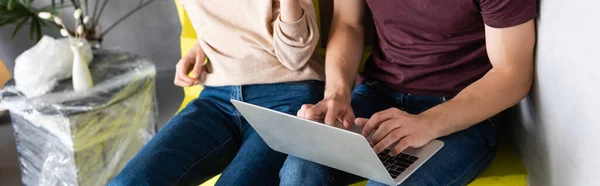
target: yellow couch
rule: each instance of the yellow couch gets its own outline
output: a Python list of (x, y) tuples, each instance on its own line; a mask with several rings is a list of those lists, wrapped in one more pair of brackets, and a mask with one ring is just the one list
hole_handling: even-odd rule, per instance
[[(2, 59), (0, 57), (0, 89), (2, 89), (5, 83), (11, 78), (11, 74), (10, 73), (6, 67)], [(4, 108), (0, 105), (0, 116), (4, 115), (5, 111), (3, 110)], [(0, 99), (0, 104), (1, 104), (2, 99), (1, 101)]]
[[(517, 155), (509, 146), (504, 144), (500, 146), (496, 157), (488, 168), (475, 180), (469, 185), (472, 186), (525, 186), (526, 184), (527, 171), (521, 163)], [(182, 31), (180, 40), (181, 44), (180, 48), (183, 56), (196, 42), (196, 34), (186, 13), (179, 3), (175, 0), (182, 27)], [(201, 86), (185, 87), (184, 90), (185, 98), (181, 105), (180, 110), (186, 106), (189, 102), (198, 97), (198, 96), (202, 90)], [(210, 186), (215, 184), (219, 176), (217, 176), (201, 185), (204, 186)], [(370, 53), (370, 47), (367, 46), (363, 57), (363, 61)], [(320, 14), (319, 5), (318, 0), (314, 0), (317, 14)], [(366, 182), (362, 182), (352, 185), (357, 186), (365, 185)], [(319, 52), (323, 54), (324, 52), (323, 48), (319, 48)]]
[(9, 71), (6, 67), (3, 60), (1, 58), (0, 60), (0, 88), (2, 88), (7, 81), (11, 78), (11, 75)]

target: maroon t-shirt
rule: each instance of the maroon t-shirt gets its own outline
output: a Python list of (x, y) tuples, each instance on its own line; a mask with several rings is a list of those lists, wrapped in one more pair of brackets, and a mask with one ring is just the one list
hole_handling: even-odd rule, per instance
[(377, 35), (372, 55), (365, 66), (365, 71), (360, 75), (359, 81), (367, 79), (385, 82), (388, 86), (399, 91), (412, 94), (444, 96), (453, 96), (470, 84), (479, 79), (492, 68), (486, 52), (484, 24), (497, 28), (510, 27), (524, 23), (534, 18), (537, 14), (536, 0), (366, 0), (373, 16)]

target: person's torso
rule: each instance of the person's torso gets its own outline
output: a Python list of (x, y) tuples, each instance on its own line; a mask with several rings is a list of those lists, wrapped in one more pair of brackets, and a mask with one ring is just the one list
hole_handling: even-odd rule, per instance
[(226, 85), (236, 85), (306, 80), (313, 79), (322, 79), (322, 61), (317, 54), (311, 59), (306, 68), (296, 71), (291, 71), (281, 64), (275, 53), (273, 30), (274, 23), (280, 13), (280, 5), (279, 0), (252, 0), (248, 1), (230, 0), (180, 0), (185, 9), (198, 37), (198, 41), (210, 61), (205, 68), (208, 72), (204, 72), (205, 85), (219, 86)]
[(274, 4), (274, 0), (257, 0), (247, 1), (225, 0), (181, 0), (193, 24), (199, 39), (203, 45), (203, 49), (212, 54), (213, 52), (219, 55), (208, 56), (212, 61), (228, 60), (223, 58), (251, 60), (257, 58), (256, 60), (264, 60), (265, 56), (274, 56), (274, 51), (272, 43), (272, 25), (279, 11), (279, 5)]
[(430, 95), (438, 95), (453, 96), (465, 87), (480, 78), (492, 68), (486, 53), (484, 23), (480, 12), (478, 0), (457, 0), (453, 1), (437, 0), (366, 0), (372, 13), (377, 35), (373, 53), (365, 68), (364, 78), (373, 78), (385, 82), (394, 89), (408, 93)]

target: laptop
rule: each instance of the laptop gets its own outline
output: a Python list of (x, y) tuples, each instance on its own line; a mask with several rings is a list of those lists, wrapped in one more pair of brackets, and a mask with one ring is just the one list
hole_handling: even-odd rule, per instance
[(409, 148), (399, 155), (392, 157), (388, 156), (389, 148), (378, 155), (374, 152), (367, 139), (355, 130), (347, 130), (308, 120), (284, 113), (243, 102), (235, 100), (230, 100), (233, 104), (266, 143), (269, 147), (276, 151), (294, 156), (356, 175), (390, 185), (397, 185), (401, 183), (439, 150), (443, 147), (443, 141), (435, 140), (420, 148)]

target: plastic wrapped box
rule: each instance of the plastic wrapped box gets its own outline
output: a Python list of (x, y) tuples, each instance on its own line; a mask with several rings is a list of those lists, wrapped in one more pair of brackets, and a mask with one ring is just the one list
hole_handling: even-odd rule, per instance
[(45, 186), (87, 186), (106, 185), (143, 146), (156, 132), (157, 109), (155, 91), (155, 82), (156, 70), (153, 64), (148, 60), (126, 52), (112, 50), (94, 51), (94, 60), (89, 64), (95, 86), (87, 92), (73, 92), (70, 80), (63, 81), (50, 93), (38, 97), (28, 98), (15, 89), (14, 84), (8, 83), (0, 93), (0, 97), (10, 111), (18, 149), (23, 184), (30, 186), (36, 185)]

